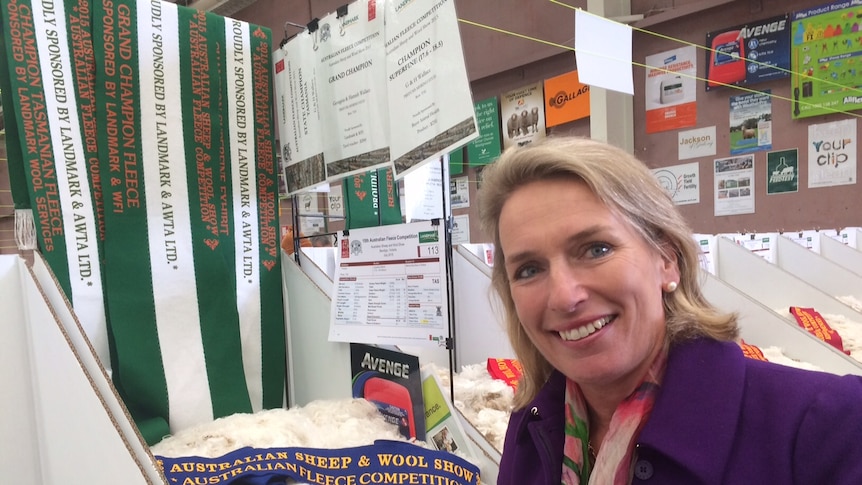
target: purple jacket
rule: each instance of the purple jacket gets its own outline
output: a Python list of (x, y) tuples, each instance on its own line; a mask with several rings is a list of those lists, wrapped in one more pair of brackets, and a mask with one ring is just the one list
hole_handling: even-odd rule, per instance
[[(862, 485), (862, 378), (807, 371), (746, 358), (736, 344), (699, 339), (672, 348), (660, 392), (651, 415), (639, 436), (633, 484), (684, 485), (703, 484)], [(546, 484), (560, 485), (562, 471), (565, 378), (556, 371), (530, 405), (512, 414), (508, 428), (499, 473), (498, 485)]]

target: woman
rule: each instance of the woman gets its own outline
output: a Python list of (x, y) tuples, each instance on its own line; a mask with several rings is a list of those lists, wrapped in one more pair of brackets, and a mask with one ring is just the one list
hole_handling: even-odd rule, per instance
[(498, 484), (721, 484), (862, 483), (862, 378), (809, 372), (744, 358), (735, 340), (738, 334), (736, 315), (722, 313), (706, 302), (699, 285), (699, 252), (691, 231), (651, 172), (630, 154), (601, 142), (575, 138), (553, 138), (506, 151), (485, 173), (479, 199), (484, 233), (493, 235), (496, 247), (492, 281), (505, 306), (507, 333), (524, 370), (507, 432)]

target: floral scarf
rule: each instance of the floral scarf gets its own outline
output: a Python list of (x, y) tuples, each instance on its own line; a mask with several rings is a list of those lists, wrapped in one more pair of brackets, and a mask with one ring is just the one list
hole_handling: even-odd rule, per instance
[(591, 462), (587, 411), (585, 401), (579, 387), (574, 381), (567, 379), (565, 405), (565, 437), (562, 478), (562, 485), (627, 485), (631, 482), (634, 451), (636, 438), (651, 412), (664, 372), (666, 361), (666, 352), (661, 352), (654, 361), (643, 381), (630, 396), (620, 403), (612, 416), (609, 428), (594, 464)]

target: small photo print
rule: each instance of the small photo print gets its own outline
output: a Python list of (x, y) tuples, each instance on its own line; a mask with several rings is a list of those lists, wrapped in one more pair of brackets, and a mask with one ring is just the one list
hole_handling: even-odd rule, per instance
[(452, 437), (448, 427), (444, 427), (431, 438), (437, 450), (452, 452), (456, 451), (459, 447)]

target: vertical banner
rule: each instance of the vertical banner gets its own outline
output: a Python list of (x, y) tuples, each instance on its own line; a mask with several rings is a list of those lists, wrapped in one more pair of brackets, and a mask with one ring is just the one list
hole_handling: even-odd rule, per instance
[(102, 364), (110, 370), (106, 315), (99, 243), (103, 236), (100, 215), (101, 206), (95, 203), (93, 187), (99, 188), (99, 170), (92, 170), (95, 138), (92, 90), (92, 68), (94, 60), (89, 29), (90, 2), (83, 0), (63, 3), (19, 1), (3, 1), (3, 33), (9, 72), (0, 73), (10, 79), (14, 103), (6, 108), (15, 113), (15, 127), (35, 224), (38, 247), (70, 301)]
[(771, 152), (767, 153), (767, 195), (794, 192), (798, 192), (798, 149), (793, 149)]
[(855, 184), (857, 175), (857, 126), (856, 119), (848, 119), (828, 123), (808, 125), (808, 188)]
[(730, 154), (740, 154), (772, 149), (772, 137), (771, 118), (772, 114), (771, 91), (767, 89), (763, 92), (749, 93), (729, 97), (729, 130)]
[(551, 127), (590, 116), (590, 101), (589, 86), (581, 83), (576, 70), (571, 72), (545, 80), (544, 89), (546, 101), (545, 106), (546, 127)]
[(303, 55), (316, 57), (318, 63), (317, 78), (321, 115), (321, 133), (327, 134), (324, 138), (324, 155), (327, 179), (332, 181), (373, 169), (390, 166), (389, 127), (384, 39), (384, 12), (378, 8), (378, 0), (358, 0), (348, 5), (347, 14), (331, 13), (319, 21), (317, 28), (312, 32), (313, 44)]
[(523, 146), (546, 136), (544, 116), (544, 108), (545, 104), (541, 81), (537, 83), (504, 93), (501, 98), (500, 114), (506, 134), (503, 139), (504, 149), (513, 146)]
[(859, 20), (857, 16), (860, 4), (859, 0), (847, 1), (838, 1), (804, 9), (792, 14), (791, 38), (792, 92), (794, 103), (792, 119), (856, 110), (862, 108), (862, 71), (854, 61), (862, 54), (862, 46), (859, 42)]
[[(401, 207), (396, 183), (391, 169), (385, 168), (365, 172), (346, 177), (342, 182), (345, 217), (345, 229), (350, 229), (402, 223)], [(382, 184), (384, 192), (381, 196), (381, 186)]]
[[(222, 204), (231, 209), (232, 235), (236, 249), (233, 272), (237, 279), (235, 302), (239, 315), (243, 368), (252, 411), (284, 406), (286, 377), (285, 371), (286, 353), (282, 276), (280, 265), (277, 167), (273, 105), (271, 31), (267, 28), (226, 18), (226, 35), (232, 48), (225, 90), (235, 98), (228, 103), (229, 141), (233, 156), (228, 165), (232, 189), (222, 192)], [(249, 121), (253, 121), (253, 130), (243, 129)], [(223, 200), (232, 193), (232, 202)], [(239, 408), (241, 402), (237, 400), (232, 403)], [(246, 160), (244, 153), (254, 156)], [(232, 412), (226, 408), (222, 415)], [(244, 89), (242, 97), (236, 93)]]
[(284, 336), (276, 209), (277, 187), (272, 107), (272, 58), (269, 30), (156, 0), (144, 2), (101, 2), (95, 5), (98, 113), (102, 113), (99, 147), (105, 183), (106, 213), (106, 277), (112, 334), (118, 364), (115, 381), (146, 440), (153, 443), (168, 433), (225, 415), (282, 406), (284, 391)]
[(469, 83), (465, 66), (454, 0), (415, 0), (407, 2), (386, 1), (386, 69), (390, 119), (398, 121), (390, 123), (391, 137), (391, 151), (396, 179), (400, 179), (421, 163), (476, 138), (478, 134)]
[(714, 162), (714, 215), (718, 216), (751, 213), (755, 212), (755, 202), (753, 190), (754, 172), (753, 168), (754, 162), (754, 155), (746, 155), (746, 156), (717, 159)]
[(789, 14), (751, 22), (707, 33), (706, 40), (706, 90), (727, 85), (747, 85), (790, 76), (790, 29)]
[(653, 133), (695, 126), (697, 117), (696, 104), (696, 50), (694, 46), (688, 46), (652, 55), (646, 57), (646, 89), (645, 94), (646, 116), (646, 133)]
[(314, 34), (304, 31), (295, 36), (282, 47), (274, 52), (274, 77), (277, 113), (281, 143), (281, 152), (286, 188), (286, 195), (292, 195), (327, 182), (323, 154), (323, 139), (318, 101), (316, 76), (317, 58), (309, 53), (313, 52)]
[(479, 137), (467, 144), (467, 149), (468, 164), (473, 167), (486, 165), (493, 162), (500, 156), (502, 147), (498, 101), (495, 96), (475, 103), (474, 108), (479, 129)]
[(8, 66), (21, 142), (36, 222), (39, 247), (73, 304), (76, 314), (146, 441), (152, 443), (183, 428), (224, 415), (283, 406), (285, 383), (284, 321), (278, 243), (270, 33), (266, 29), (158, 0), (38, 2), (7, 0), (2, 3)]

